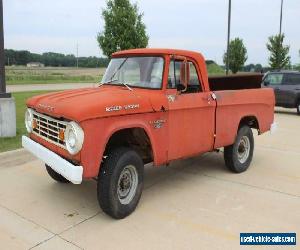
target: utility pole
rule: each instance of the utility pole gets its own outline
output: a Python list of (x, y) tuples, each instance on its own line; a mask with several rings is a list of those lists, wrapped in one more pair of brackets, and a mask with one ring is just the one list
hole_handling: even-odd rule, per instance
[(282, 33), (282, 22), (283, 8), (283, 0), (281, 0), (281, 4), (280, 19), (280, 26), (279, 35), (283, 34)]
[(78, 70), (78, 64), (79, 66), (78, 59), (78, 53), (79, 47), (77, 42), (76, 51), (77, 51), (76, 54), (77, 55), (76, 58), (76, 64)]
[(3, 4), (2, 0), (0, 0), (0, 16), (1, 14), (0, 21), (0, 98), (5, 98), (3, 97), (9, 98), (11, 95), (7, 93), (6, 94), (6, 90), (5, 71), (5, 63), (4, 44), (4, 36), (3, 17)]
[(0, 137), (12, 137), (16, 136), (16, 113), (15, 102), (13, 97), (11, 97), (11, 94), (6, 92), (5, 69), (5, 64), (4, 41), (4, 36), (3, 13), (3, 2), (4, 1), (0, 0)]
[(228, 25), (227, 42), (227, 50), (226, 55), (227, 53), (226, 62), (226, 75), (228, 75), (229, 71), (229, 51), (230, 37), (231, 21), (231, 0), (229, 0), (228, 13)]

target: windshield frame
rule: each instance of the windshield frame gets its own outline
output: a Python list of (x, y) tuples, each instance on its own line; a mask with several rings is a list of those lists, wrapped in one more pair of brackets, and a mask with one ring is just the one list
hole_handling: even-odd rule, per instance
[[(156, 90), (162, 90), (164, 87), (164, 79), (165, 73), (166, 67), (165, 69), (166, 63), (166, 56), (159, 54), (132, 54), (128, 55), (113, 56), (111, 59), (122, 59), (141, 57), (157, 57), (162, 58), (163, 62), (162, 78), (161, 83), (159, 88), (153, 88), (138, 86), (134, 86), (129, 83), (125, 83), (131, 88), (143, 89)], [(124, 86), (124, 84), (122, 83), (105, 83), (102, 85), (119, 86)]]

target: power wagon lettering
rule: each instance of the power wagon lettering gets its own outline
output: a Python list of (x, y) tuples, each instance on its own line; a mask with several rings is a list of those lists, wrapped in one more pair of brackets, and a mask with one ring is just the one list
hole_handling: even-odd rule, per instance
[(124, 107), (120, 106), (116, 106), (106, 107), (106, 112), (119, 111), (123, 109), (126, 110), (134, 109), (138, 109), (139, 108), (139, 104), (131, 104), (127, 105), (122, 106)]

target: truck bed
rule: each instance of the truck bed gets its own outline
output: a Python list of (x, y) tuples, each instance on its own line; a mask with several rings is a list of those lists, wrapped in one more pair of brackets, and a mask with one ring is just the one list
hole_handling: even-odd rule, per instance
[(220, 76), (209, 77), (208, 79), (210, 88), (211, 91), (224, 90), (232, 90), (251, 89), (256, 89), (261, 88), (261, 84), (263, 76), (263, 74), (242, 74), (244, 75), (239, 74), (241, 75)]
[(230, 145), (234, 142), (240, 121), (245, 117), (252, 117), (257, 120), (259, 133), (263, 133), (270, 130), (270, 126), (274, 120), (274, 93), (272, 89), (264, 88), (256, 89), (226, 90), (219, 90), (214, 92), (216, 96), (217, 105), (216, 110), (216, 133), (215, 148), (219, 148), (225, 145)]

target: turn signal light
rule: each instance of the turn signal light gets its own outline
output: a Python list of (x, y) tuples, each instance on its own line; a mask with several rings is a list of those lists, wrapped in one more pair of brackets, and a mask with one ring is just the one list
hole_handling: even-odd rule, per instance
[(37, 128), (37, 121), (34, 119), (33, 118), (32, 124), (32, 128), (35, 129)]
[(62, 141), (64, 141), (65, 137), (65, 131), (62, 129), (60, 129), (59, 132), (59, 139)]

